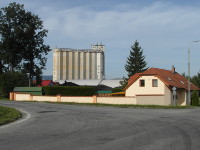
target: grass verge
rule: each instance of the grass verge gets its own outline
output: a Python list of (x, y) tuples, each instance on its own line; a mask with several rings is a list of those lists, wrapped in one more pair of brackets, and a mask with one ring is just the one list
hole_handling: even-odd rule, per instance
[(7, 101), (9, 101), (9, 98), (1, 98), (0, 96), (0, 100)]
[(155, 109), (181, 109), (196, 108), (195, 106), (168, 106), (152, 105), (129, 105), (123, 104), (125, 105), (121, 104), (111, 104), (95, 103), (83, 103), (67, 102), (46, 102), (49, 103), (64, 104), (68, 105), (72, 105), (87, 106), (97, 106), (95, 107), (108, 106), (122, 108), (140, 108)]
[(0, 106), (0, 125), (3, 125), (14, 121), (20, 118), (21, 118), (22, 114), (20, 112), (13, 108), (2, 106)]

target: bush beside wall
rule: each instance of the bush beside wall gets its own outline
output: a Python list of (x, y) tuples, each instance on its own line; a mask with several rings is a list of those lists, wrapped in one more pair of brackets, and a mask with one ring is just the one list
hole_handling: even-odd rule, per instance
[(95, 87), (78, 86), (45, 86), (47, 87), (43, 87), (43, 89), (45, 93), (45, 95), (57, 95), (59, 94), (65, 96), (91, 96), (95, 94), (96, 92)]
[(9, 96), (9, 92), (12, 92), (15, 87), (26, 86), (28, 86), (28, 79), (26, 75), (18, 72), (12, 72), (14, 73), (8, 72), (7, 73), (1, 74), (0, 75), (0, 97), (4, 97), (8, 98)]
[(112, 93), (123, 92), (123, 89), (119, 88), (113, 88), (112, 91)]
[(198, 106), (199, 104), (199, 95), (197, 91), (193, 91), (191, 97), (191, 105), (194, 106)]

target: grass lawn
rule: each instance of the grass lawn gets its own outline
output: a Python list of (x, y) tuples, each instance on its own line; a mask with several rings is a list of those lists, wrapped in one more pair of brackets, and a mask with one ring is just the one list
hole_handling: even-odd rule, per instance
[(9, 98), (0, 97), (0, 102), (1, 100), (5, 101), (9, 101)]
[(13, 108), (2, 106), (0, 106), (0, 125), (6, 124), (10, 122), (12, 122), (16, 120), (22, 116), (20, 112)]

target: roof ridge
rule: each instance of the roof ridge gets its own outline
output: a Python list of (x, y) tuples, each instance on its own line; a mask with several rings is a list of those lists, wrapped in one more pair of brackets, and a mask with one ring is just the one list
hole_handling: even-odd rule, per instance
[[(150, 68), (150, 69), (154, 69), (167, 71), (174, 72), (171, 70), (165, 69), (155, 68), (154, 67)], [(148, 70), (149, 70), (149, 69), (148, 69)]]

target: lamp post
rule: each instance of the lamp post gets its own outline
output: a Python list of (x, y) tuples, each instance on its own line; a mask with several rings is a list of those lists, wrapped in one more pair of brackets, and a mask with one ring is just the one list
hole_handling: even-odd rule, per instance
[(188, 54), (188, 104), (189, 106), (191, 102), (191, 98), (190, 87), (190, 51), (191, 43), (196, 42), (200, 42), (200, 40), (195, 40), (197, 41), (192, 41), (189, 43)]
[(29, 82), (29, 87), (31, 87), (31, 82), (30, 77), (30, 73), (27, 73)]

